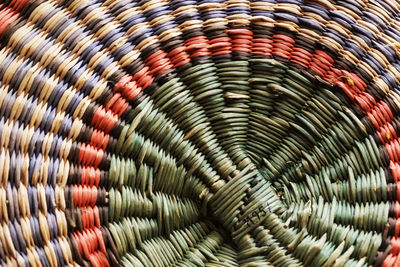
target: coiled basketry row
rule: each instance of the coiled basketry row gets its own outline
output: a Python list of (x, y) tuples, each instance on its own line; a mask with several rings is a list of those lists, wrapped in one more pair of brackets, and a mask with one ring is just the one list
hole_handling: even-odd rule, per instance
[(232, 0), (0, 0), (0, 266), (208, 266), (400, 266), (400, 60), (400, 2), (392, 0), (268, 0), (264, 1)]

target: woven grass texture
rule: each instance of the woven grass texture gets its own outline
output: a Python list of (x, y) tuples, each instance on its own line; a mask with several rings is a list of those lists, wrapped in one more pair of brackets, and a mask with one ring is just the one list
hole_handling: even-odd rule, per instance
[(0, 0), (0, 267), (45, 267), (62, 266), (107, 267), (116, 266), (139, 267), (235, 267), (302, 266), (329, 267), (400, 266), (400, 2), (396, 0), (133, 0)]

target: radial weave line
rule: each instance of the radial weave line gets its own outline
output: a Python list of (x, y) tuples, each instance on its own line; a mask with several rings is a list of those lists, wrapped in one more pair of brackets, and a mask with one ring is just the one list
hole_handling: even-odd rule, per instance
[(400, 59), (400, 2), (396, 0), (274, 0), (258, 1), (236, 0), (67, 0), (0, 0), (0, 266), (74, 266), (97, 267), (124, 266), (132, 267), (191, 266), (217, 267), (290, 266), (342, 267), (359, 266), (400, 266)]

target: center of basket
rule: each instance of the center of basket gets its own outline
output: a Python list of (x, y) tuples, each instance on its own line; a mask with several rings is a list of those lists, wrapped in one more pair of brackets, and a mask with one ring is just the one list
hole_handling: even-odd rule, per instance
[(265, 179), (254, 165), (250, 164), (236, 175), (220, 189), (216, 193), (210, 200), (210, 204), (212, 212), (212, 216), (222, 224), (224, 228), (232, 233), (232, 239), (235, 241), (239, 240), (242, 236), (254, 229), (264, 221), (270, 214), (274, 213), (281, 214), (284, 208), (278, 195), (269, 181)]

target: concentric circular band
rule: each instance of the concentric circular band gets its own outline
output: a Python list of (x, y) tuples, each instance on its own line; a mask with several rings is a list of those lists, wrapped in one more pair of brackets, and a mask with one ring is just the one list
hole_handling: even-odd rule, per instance
[(0, 0), (0, 266), (353, 266), (400, 266), (400, 99), (398, 87), (400, 74), (400, 2), (388, 0), (265, 0), (158, 0), (128, 1), (66, 0)]

